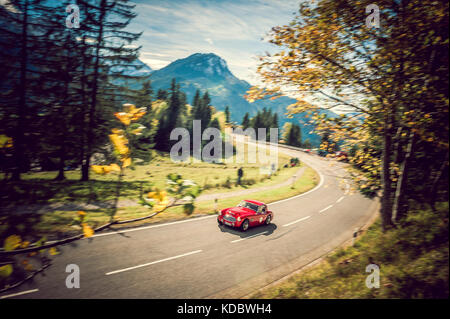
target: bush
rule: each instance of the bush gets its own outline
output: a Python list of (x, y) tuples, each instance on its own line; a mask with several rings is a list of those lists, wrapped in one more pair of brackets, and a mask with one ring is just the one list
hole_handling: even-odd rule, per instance
[[(325, 262), (292, 278), (290, 282), (271, 288), (266, 292), (260, 293), (259, 298), (382, 298), (449, 298), (449, 273), (448, 202), (437, 204), (437, 212), (416, 203), (412, 206), (405, 221), (399, 227), (383, 233), (379, 219), (374, 223), (354, 246), (338, 250), (326, 258)], [(370, 289), (365, 286), (365, 281), (367, 277), (366, 266), (373, 263), (380, 267), (380, 289)]]

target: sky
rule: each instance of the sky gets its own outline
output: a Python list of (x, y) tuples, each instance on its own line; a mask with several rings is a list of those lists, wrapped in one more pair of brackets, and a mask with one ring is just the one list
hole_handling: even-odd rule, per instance
[(137, 45), (142, 45), (140, 59), (154, 69), (159, 69), (178, 59), (183, 58), (195, 53), (215, 53), (226, 61), (231, 72), (236, 76), (253, 84), (259, 83), (256, 72), (257, 56), (262, 55), (267, 51), (273, 53), (278, 49), (267, 41), (267, 34), (274, 26), (288, 24), (294, 17), (298, 10), (300, 0), (154, 0), (133, 0), (136, 5), (135, 12), (139, 14), (130, 24), (128, 30), (133, 31), (143, 31), (141, 38), (137, 41)]

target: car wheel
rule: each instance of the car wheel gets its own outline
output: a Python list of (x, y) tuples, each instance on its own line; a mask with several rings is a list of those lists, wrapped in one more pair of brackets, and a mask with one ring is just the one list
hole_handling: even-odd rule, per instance
[(219, 225), (223, 225), (223, 224), (218, 218), (217, 221)]
[(249, 227), (249, 222), (246, 218), (241, 225), (241, 229), (242, 231), (246, 231)]
[(265, 222), (266, 225), (269, 225), (271, 221), (271, 215), (268, 215)]

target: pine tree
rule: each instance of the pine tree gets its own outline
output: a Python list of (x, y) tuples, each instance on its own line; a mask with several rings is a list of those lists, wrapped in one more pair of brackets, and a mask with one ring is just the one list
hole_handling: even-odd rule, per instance
[(300, 126), (296, 124), (292, 124), (289, 131), (287, 138), (286, 144), (297, 147), (300, 147), (302, 144), (301, 137), (301, 133)]
[[(82, 165), (82, 180), (89, 180), (89, 170), (91, 157), (94, 151), (95, 130), (99, 127), (96, 125), (99, 106), (99, 96), (100, 90), (107, 96), (114, 96), (116, 93), (105, 86), (102, 91), (101, 86), (107, 82), (101, 80), (102, 76), (102, 72), (106, 72), (110, 69), (119, 66), (132, 66), (132, 62), (137, 58), (139, 48), (135, 48), (125, 47), (124, 44), (129, 44), (138, 39), (141, 34), (129, 32), (124, 30), (136, 15), (133, 11), (135, 5), (131, 5), (128, 0), (100, 0), (100, 2), (87, 0), (78, 0), (79, 6), (85, 6), (87, 15), (82, 23), (87, 26), (86, 31), (89, 37), (95, 39), (92, 45), (93, 51), (92, 80), (91, 78), (92, 88), (90, 93), (89, 110), (87, 116), (87, 129), (85, 156)], [(102, 100), (105, 102), (111, 101), (112, 97), (107, 100)], [(114, 74), (115, 77), (122, 77), (118, 74)]]
[(226, 106), (225, 109), (225, 120), (228, 125), (231, 122), (230, 117), (230, 113), (229, 106)]
[(211, 122), (209, 126), (209, 127), (218, 129), (220, 131), (222, 130), (219, 122), (217, 118), (214, 118)]
[(249, 112), (245, 113), (242, 123), (242, 127), (244, 131), (245, 130), (249, 127), (250, 127), (250, 124), (249, 113), (247, 113)]
[(45, 56), (47, 46), (51, 45), (48, 37), (51, 33), (36, 16), (42, 12), (48, 12), (49, 8), (44, 5), (43, 1), (35, 0), (11, 0), (8, 8), (0, 5), (0, 62), (3, 79), (0, 86), (2, 131), (13, 139), (12, 180), (20, 180), (21, 174), (29, 168), (30, 162), (30, 155), (36, 151), (36, 141), (32, 138), (37, 136), (34, 130), (37, 116), (37, 100), (31, 99), (41, 86), (39, 79), (42, 70), (39, 59)]
[(157, 93), (157, 95), (156, 99), (159, 100), (167, 100), (169, 95), (167, 91), (162, 89), (159, 89)]
[(170, 99), (168, 107), (166, 111), (163, 115), (159, 121), (159, 125), (158, 130), (156, 134), (155, 140), (156, 144), (156, 148), (162, 151), (169, 151), (172, 143), (169, 138), (171, 132), (174, 128), (182, 126), (181, 116), (183, 112), (184, 105), (181, 105), (180, 96), (181, 96), (180, 92), (179, 87), (176, 83), (176, 81), (173, 77), (171, 84), (170, 95)]

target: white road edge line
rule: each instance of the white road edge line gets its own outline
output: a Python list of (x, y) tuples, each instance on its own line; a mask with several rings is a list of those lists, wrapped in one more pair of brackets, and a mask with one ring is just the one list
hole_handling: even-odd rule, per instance
[(332, 205), (330, 205), (328, 206), (323, 209), (318, 212), (321, 213), (327, 210), (332, 207), (334, 206)]
[(0, 295), (0, 299), (4, 299), (13, 297), (22, 295), (32, 293), (39, 291), (39, 289), (33, 289), (31, 290), (24, 291), (17, 293), (12, 294), (1, 296)]
[[(136, 231), (167, 226), (193, 221), (196, 221), (214, 217), (217, 215), (209, 215), (209, 216), (194, 218), (178, 221), (160, 224), (156, 225), (146, 226), (125, 230), (121, 231), (111, 232), (99, 234), (95, 234), (88, 238), (92, 238), (106, 236), (126, 233)], [(324, 178), (317, 168), (314, 168), (311, 164), (307, 164), (312, 168), (319, 174), (320, 180), (319, 184), (312, 189), (304, 193), (285, 199), (273, 202), (268, 204), (269, 205), (280, 203), (306, 195), (316, 190), (322, 186), (324, 182)], [(48, 241), (46, 242), (50, 244), (57, 241)]]
[(345, 191), (344, 193), (346, 196), (349, 192), (350, 188), (350, 184), (346, 181)]
[(339, 198), (336, 202), (337, 203), (341, 202), (344, 198), (346, 196), (343, 196)]
[(231, 243), (233, 243), (241, 241), (252, 238), (256, 237), (263, 234), (268, 233), (268, 231), (264, 231), (266, 232), (263, 232), (247, 237), (231, 241)]
[[(214, 217), (217, 217), (217, 215), (210, 215), (196, 218), (192, 218), (184, 220), (166, 223), (148, 226), (146, 226), (119, 231), (115, 231), (99, 234), (94, 235), (88, 238), (105, 236), (112, 235), (120, 234), (137, 231), (166, 226), (177, 224), (185, 223), (188, 222), (201, 220)], [(46, 243), (51, 243), (50, 241)]]
[(316, 169), (315, 169), (318, 174), (319, 174), (320, 180), (319, 184), (317, 186), (310, 190), (306, 192), (289, 198), (273, 202), (267, 204), (268, 206), (291, 200), (296, 198), (304, 196), (318, 189), (323, 185), (324, 181), (324, 179), (321, 173)]
[(197, 250), (195, 251), (194, 251), (179, 255), (163, 259), (155, 261), (148, 263), (143, 264), (114, 271), (109, 272), (104, 275), (110, 275), (135, 269), (148, 266), (166, 261), (167, 261), (198, 253), (203, 251), (201, 250)]
[(307, 219), (311, 217), (312, 216), (308, 216), (301, 218), (290, 223), (283, 225), (283, 227), (286, 227), (302, 221)]

